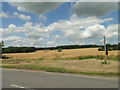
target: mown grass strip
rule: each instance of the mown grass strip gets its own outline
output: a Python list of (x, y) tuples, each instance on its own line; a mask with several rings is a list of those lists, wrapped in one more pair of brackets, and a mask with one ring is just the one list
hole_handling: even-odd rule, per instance
[(118, 76), (118, 73), (108, 72), (110, 73), (102, 72), (94, 72), (96, 73), (90, 72), (92, 73), (88, 72), (81, 72), (70, 70), (64, 69), (66, 68), (52, 67), (44, 66), (30, 65), (2, 65), (4, 66), (0, 66), (0, 67), (5, 68), (15, 69), (19, 69), (32, 70), (41, 70), (49, 72), (54, 72), (67, 73), (81, 74), (92, 75), (98, 75), (111, 76)]
[[(94, 55), (90, 55), (86, 56), (82, 56), (74, 57), (64, 58), (56, 57), (52, 60), (78, 60), (91, 59), (95, 59), (104, 60), (105, 58), (105, 56), (103, 55), (98, 55), (92, 56)], [(120, 61), (120, 57), (118, 56), (107, 56), (108, 61), (109, 60)]]

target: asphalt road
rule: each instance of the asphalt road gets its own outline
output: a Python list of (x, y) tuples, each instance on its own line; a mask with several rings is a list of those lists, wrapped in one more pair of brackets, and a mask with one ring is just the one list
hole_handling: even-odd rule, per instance
[(110, 78), (94, 76), (87, 76), (77, 75), (65, 74), (57, 73), (41, 72), (37, 72), (14, 70), (8, 70), (4, 69), (3, 71), (2, 69), (2, 87), (5, 88), (118, 88), (118, 79), (116, 78)]

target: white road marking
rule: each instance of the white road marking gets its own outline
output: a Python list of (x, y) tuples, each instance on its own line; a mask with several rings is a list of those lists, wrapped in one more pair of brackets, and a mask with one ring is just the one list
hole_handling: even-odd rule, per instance
[(25, 88), (25, 87), (13, 84), (11, 85), (10, 86), (18, 88)]

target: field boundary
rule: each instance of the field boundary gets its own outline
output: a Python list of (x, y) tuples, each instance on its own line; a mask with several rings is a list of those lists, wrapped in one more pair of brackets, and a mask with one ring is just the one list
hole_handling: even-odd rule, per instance
[(118, 73), (112, 72), (105, 73), (104, 71), (104, 73), (100, 72), (101, 73), (95, 72), (90, 72), (92, 73), (88, 72), (81, 72), (70, 70), (64, 68), (52, 67), (48, 67), (44, 66), (46, 67), (41, 67), (35, 66), (37, 67), (33, 66), (35, 67), (32, 66), (32, 67), (29, 65), (12, 65), (14, 66), (10, 65), (3, 65), (1, 66), (0, 67), (0, 68), (11, 69), (25, 70), (36, 71), (44, 71), (49, 72), (62, 73), (76, 74), (85, 75), (95, 75), (99, 76), (97, 75), (102, 76), (112, 76), (117, 77), (118, 75)]

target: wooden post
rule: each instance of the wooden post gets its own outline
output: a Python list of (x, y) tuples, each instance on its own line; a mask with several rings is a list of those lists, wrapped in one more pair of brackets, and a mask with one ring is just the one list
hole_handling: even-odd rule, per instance
[(47, 46), (46, 48), (47, 44), (45, 42), (45, 52), (47, 52), (47, 48), (46, 50)]
[(106, 49), (106, 40), (104, 35), (104, 43), (105, 55), (105, 64), (107, 64), (107, 60)]

